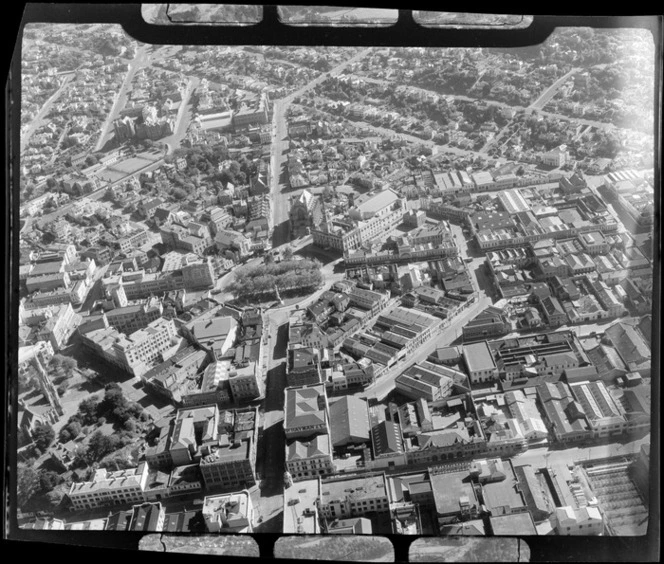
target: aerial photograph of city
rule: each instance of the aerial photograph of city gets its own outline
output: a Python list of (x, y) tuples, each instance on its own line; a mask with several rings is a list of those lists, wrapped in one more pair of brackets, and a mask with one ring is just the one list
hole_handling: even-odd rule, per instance
[[(522, 47), (386, 47), (255, 45), (163, 45), (139, 42), (114, 23), (28, 23), (23, 30), (20, 63), (20, 200), (16, 336), (16, 516), (21, 530), (189, 532), (198, 544), (187, 548), (177, 536), (169, 549), (156, 534), (145, 536), (144, 550), (224, 554), (254, 540), (231, 534), (215, 545), (210, 533), (279, 533), (298, 542), (283, 545), (284, 558), (317, 558), (394, 561), (379, 535), (470, 536), (641, 536), (649, 528), (651, 416), (653, 356), (654, 280), (658, 237), (655, 233), (657, 45), (647, 28), (557, 27), (544, 43)], [(168, 20), (198, 16), (196, 5), (179, 5)], [(358, 535), (331, 550), (320, 535)], [(297, 25), (313, 13), (291, 5), (285, 13)], [(424, 561), (439, 538), (427, 538), (414, 561)], [(233, 21), (262, 16), (249, 5)], [(155, 5), (145, 14), (158, 19), (168, 5)]]

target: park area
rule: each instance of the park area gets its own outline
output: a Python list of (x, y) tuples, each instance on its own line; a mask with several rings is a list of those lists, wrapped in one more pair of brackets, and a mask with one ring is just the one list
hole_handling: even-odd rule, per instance
[(246, 266), (237, 270), (234, 281), (230, 285), (229, 289), (238, 300), (267, 300), (285, 298), (311, 293), (320, 287), (323, 282), (320, 266), (318, 260), (295, 260), (287, 259), (280, 262), (270, 262), (266, 264)]
[(51, 409), (45, 393), (57, 395), (62, 412), (57, 420), (35, 426), (30, 439), (20, 437), (19, 460), (17, 471), (18, 508), (23, 512), (44, 510), (67, 513), (65, 495), (73, 482), (89, 479), (96, 468), (101, 467), (116, 470), (135, 466), (147, 433), (153, 429), (152, 423), (161, 419), (173, 411), (174, 407), (160, 398), (148, 397), (139, 380), (96, 358), (75, 339), (71, 345), (54, 356), (42, 368), (52, 386), (50, 390), (45, 388), (36, 368), (32, 366), (19, 377), (19, 394), (32, 413), (45, 413)]

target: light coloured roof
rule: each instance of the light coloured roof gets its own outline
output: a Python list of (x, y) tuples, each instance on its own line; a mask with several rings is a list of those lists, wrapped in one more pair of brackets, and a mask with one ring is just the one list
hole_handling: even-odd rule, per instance
[(463, 345), (463, 355), (470, 372), (495, 369), (496, 365), (491, 352), (487, 343), (484, 341), (467, 345)]
[(290, 428), (318, 426), (326, 423), (326, 416), (324, 404), (325, 398), (325, 391), (323, 385), (317, 385), (308, 387), (296, 388), (287, 388), (286, 392), (284, 428), (287, 432)]
[(204, 340), (212, 338), (225, 338), (237, 325), (236, 321), (233, 317), (227, 316), (229, 317), (218, 317), (206, 320), (199, 321), (194, 323), (192, 329), (195, 337), (200, 340)]
[(331, 427), (331, 436), (333, 445), (343, 444), (349, 441), (360, 439), (369, 440), (370, 427), (366, 401), (355, 396), (345, 396), (330, 404), (330, 420), (334, 423)]
[(287, 460), (297, 460), (323, 456), (331, 456), (330, 436), (326, 434), (319, 434), (312, 438), (303, 441), (296, 439), (291, 442), (287, 445)]
[(357, 206), (358, 211), (364, 214), (374, 214), (383, 209), (391, 205), (401, 197), (391, 189), (387, 189), (379, 192)]
[(387, 491), (384, 476), (383, 474), (376, 476), (366, 476), (355, 478), (340, 480), (333, 480), (322, 482), (321, 487), (321, 501), (324, 503), (330, 503), (336, 500), (341, 500), (346, 498), (350, 498), (356, 501), (366, 499), (387, 498)]

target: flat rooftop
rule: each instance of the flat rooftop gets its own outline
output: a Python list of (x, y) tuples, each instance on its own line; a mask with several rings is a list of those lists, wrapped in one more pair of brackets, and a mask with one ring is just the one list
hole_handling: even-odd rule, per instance
[(463, 346), (463, 355), (470, 372), (485, 370), (495, 369), (496, 365), (492, 354), (487, 343), (485, 342), (479, 342)]
[(323, 482), (321, 486), (321, 499), (324, 503), (328, 503), (348, 497), (356, 501), (366, 499), (373, 499), (381, 497), (387, 497), (387, 492), (384, 477), (382, 474), (378, 476), (369, 476), (342, 480)]
[(493, 516), (489, 518), (493, 534), (497, 536), (510, 536), (533, 535), (537, 535), (538, 533), (531, 515), (527, 510), (525, 512), (507, 515)]
[(430, 479), (435, 501), (436, 510), (439, 515), (448, 515), (460, 512), (460, 503), (462, 498), (467, 498), (471, 506), (478, 506), (478, 500), (471, 482), (470, 474), (468, 469), (461, 471), (437, 474), (431, 474)]
[[(304, 509), (316, 509), (315, 502), (319, 495), (319, 479), (294, 482), (292, 486), (284, 489), (283, 534), (290, 534), (300, 533), (309, 534), (316, 534), (320, 533), (318, 525), (318, 521), (315, 514), (308, 515), (304, 515)], [(299, 499), (297, 503), (292, 502)], [(299, 531), (298, 527), (303, 527)]]

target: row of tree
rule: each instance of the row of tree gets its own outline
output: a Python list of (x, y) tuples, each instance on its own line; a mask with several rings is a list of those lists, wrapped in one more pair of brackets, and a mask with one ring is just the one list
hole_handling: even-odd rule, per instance
[(275, 287), (281, 291), (296, 290), (312, 290), (318, 287), (323, 281), (319, 265), (317, 262), (306, 260), (301, 261), (285, 260), (279, 263), (272, 263), (238, 269), (234, 282), (229, 287), (230, 291), (238, 298), (243, 298), (254, 295), (264, 295), (274, 292)]

